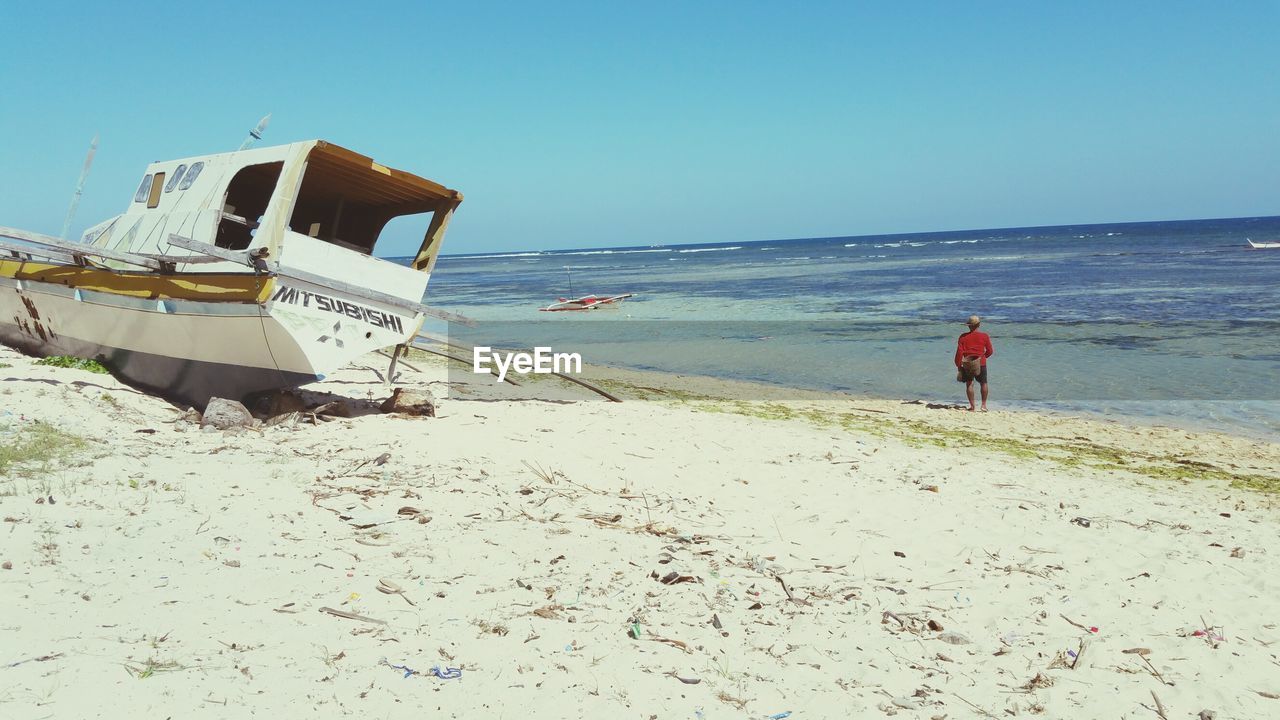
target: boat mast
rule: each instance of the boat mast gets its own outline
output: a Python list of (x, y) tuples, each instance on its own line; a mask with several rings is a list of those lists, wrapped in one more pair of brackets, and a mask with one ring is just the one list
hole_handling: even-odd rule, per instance
[(65, 240), (77, 209), (90, 168), (94, 158), (98, 143), (99, 137), (96, 132), (92, 140), (72, 199), (59, 237)]
[(248, 149), (258, 140), (260, 140), (266, 129), (271, 118), (271, 113), (268, 114), (262, 118), (254, 128), (250, 130), (248, 135), (237, 150), (242, 151)]

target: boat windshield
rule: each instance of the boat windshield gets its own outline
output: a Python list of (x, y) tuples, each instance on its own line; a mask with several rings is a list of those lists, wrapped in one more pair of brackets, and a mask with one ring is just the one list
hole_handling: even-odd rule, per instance
[[(291, 215), (289, 226), (292, 231), (320, 239), (365, 254), (371, 254), (390, 220), (403, 216), (413, 216), (412, 225), (426, 227), (433, 213), (450, 191), (429, 181), (379, 165), (366, 157), (333, 145), (321, 144), (312, 150)], [(399, 229), (404, 223), (396, 222), (392, 226)]]

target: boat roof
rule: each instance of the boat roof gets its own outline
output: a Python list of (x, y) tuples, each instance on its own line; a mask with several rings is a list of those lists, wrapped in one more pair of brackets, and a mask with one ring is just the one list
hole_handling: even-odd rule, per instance
[(167, 170), (177, 164), (192, 165), (199, 162), (234, 168), (276, 161), (305, 160), (309, 169), (314, 168), (319, 172), (308, 173), (311, 183), (340, 185), (343, 193), (348, 199), (373, 205), (428, 210), (437, 207), (443, 199), (461, 203), (462, 196), (460, 192), (414, 174), (384, 165), (370, 157), (325, 140), (316, 139), (287, 144), (155, 162), (148, 166), (147, 173)]
[(461, 193), (419, 176), (383, 165), (369, 157), (324, 140), (314, 140), (308, 156), (308, 168), (323, 169), (327, 172), (313, 174), (341, 183), (344, 191), (349, 199), (379, 205), (436, 206), (441, 199), (462, 200)]

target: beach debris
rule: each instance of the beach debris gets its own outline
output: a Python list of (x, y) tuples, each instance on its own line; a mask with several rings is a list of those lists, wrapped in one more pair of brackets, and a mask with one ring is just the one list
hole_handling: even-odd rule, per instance
[(321, 612), (339, 617), (373, 624), (384, 625), (389, 624), (385, 621), (381, 620), (323, 606), (318, 609)]
[(1070, 522), (1083, 528), (1087, 528), (1091, 527), (1091, 520), (1087, 518), (1083, 517), (1075, 517)]
[(1230, 557), (1235, 558), (1242, 558), (1245, 556), (1245, 552), (1242, 547), (1234, 547), (1230, 553)]
[(678, 648), (687, 653), (692, 653), (687, 643), (683, 641), (667, 638), (655, 636), (655, 637), (650, 638), (652, 641), (670, 645)]
[(679, 676), (675, 671), (670, 671), (664, 674), (678, 680), (682, 683), (689, 685), (696, 685), (701, 683), (701, 678), (687, 678)]
[(895, 557), (904, 558), (907, 556), (904, 552), (895, 550), (893, 553)]
[(1254, 690), (1250, 690), (1255, 693), (1264, 698), (1276, 700), (1280, 700), (1280, 693), (1278, 693), (1253, 689)]
[(402, 672), (405, 679), (415, 675), (429, 675), (443, 680), (456, 679), (460, 679), (462, 675), (462, 669), (454, 667), (446, 667), (442, 669), (438, 666), (434, 666), (429, 670), (424, 673), (409, 667), (403, 664), (398, 665), (390, 663), (386, 658), (381, 658), (380, 663), (398, 671)]
[(563, 605), (557, 604), (551, 604), (533, 610), (531, 614), (546, 619), (560, 619), (560, 611), (565, 609)]
[[(1201, 637), (1205, 639), (1208, 644), (1216, 648), (1217, 644), (1225, 642), (1225, 630), (1220, 626), (1211, 626), (1201, 617), (1201, 628), (1192, 631), (1189, 635), (1193, 637)], [(1189, 634), (1184, 631), (1178, 633), (1184, 636)]]
[(630, 625), (628, 629), (628, 634), (634, 639), (640, 639), (642, 631), (640, 626), (638, 622), (633, 621)]
[(1086, 626), (1071, 619), (1063, 614), (1058, 614), (1063, 620), (1080, 629), (1092, 633), (1097, 634), (1100, 629), (1096, 626)]
[(1152, 689), (1151, 695), (1156, 705), (1156, 711), (1159, 717), (1163, 720), (1168, 720), (1168, 716), (1165, 707), (1156, 693)]
[(392, 581), (385, 579), (379, 579), (376, 589), (380, 592), (387, 594), (398, 595), (412, 606), (417, 606), (405, 593), (402, 587)]
[(237, 401), (215, 397), (210, 399), (200, 421), (201, 428), (213, 427), (218, 430), (226, 430), (232, 428), (245, 428), (254, 426), (254, 418), (243, 404)]
[(1217, 714), (1214, 710), (1204, 709), (1199, 712), (1197, 716), (1198, 720), (1216, 720)]
[(786, 711), (778, 713), (767, 716), (769, 720), (783, 720), (791, 715), (793, 711)]
[(682, 575), (675, 570), (659, 578), (655, 570), (650, 576), (657, 579), (664, 585), (671, 585), (689, 582), (701, 582), (692, 575)]
[(797, 605), (810, 605), (809, 600), (800, 600), (800, 598), (791, 593), (791, 588), (788, 588), (786, 580), (783, 580), (781, 575), (774, 573), (772, 579), (777, 580), (778, 584), (782, 585), (782, 592), (787, 593), (787, 600), (789, 600)]
[(35, 657), (28, 658), (24, 660), (17, 661), (4, 666), (6, 668), (16, 667), (31, 662), (44, 662), (57, 659), (63, 657), (63, 653), (59, 652)]
[(436, 417), (436, 410), (433, 396), (428, 392), (406, 388), (395, 388), (391, 396), (384, 401), (378, 408), (384, 413), (397, 413), (421, 417)]
[(265, 425), (277, 424), (281, 419), (300, 414), (306, 411), (306, 402), (300, 393), (291, 389), (283, 389), (270, 392), (257, 396), (253, 403), (253, 409), (260, 416), (267, 418)]
[(938, 637), (938, 639), (948, 644), (957, 645), (962, 645), (971, 644), (972, 641), (964, 635), (956, 632), (949, 631), (941, 633)]
[(1070, 665), (1070, 669), (1074, 670), (1076, 668), (1092, 641), (1092, 638), (1087, 636), (1080, 639), (1078, 643), (1078, 648), (1076, 652), (1068, 651), (1068, 654), (1072, 656), (1073, 659)]
[(1136, 647), (1127, 649), (1120, 651), (1124, 654), (1135, 654), (1141, 656), (1145, 656), (1150, 654), (1151, 650), (1147, 648), (1141, 647)]
[(0, 564), (0, 569), (11, 570), (13, 566), (11, 561), (6, 561), (2, 563), (4, 564)]
[(1019, 689), (1030, 691), (1053, 686), (1054, 682), (1053, 677), (1042, 673), (1038, 673)]
[(918, 490), (931, 492), (936, 493), (940, 492), (939, 486), (930, 484), (928, 485), (922, 485)]

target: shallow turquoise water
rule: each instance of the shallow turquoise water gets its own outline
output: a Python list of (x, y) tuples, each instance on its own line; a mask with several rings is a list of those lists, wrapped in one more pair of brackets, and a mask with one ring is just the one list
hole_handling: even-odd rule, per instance
[[(551, 346), (559, 351), (580, 352), (586, 361), (763, 381), (796, 387), (839, 390), (893, 398), (962, 400), (951, 358), (963, 318), (980, 313), (997, 349), (990, 366), (993, 402), (1152, 420), (1270, 437), (1280, 433), (1280, 296), (1280, 251), (1248, 250), (1244, 238), (1280, 239), (1280, 217), (972, 231), (946, 233), (442, 257), (430, 283), (430, 303), (481, 319), (478, 329), (450, 328), (467, 343)], [(579, 313), (539, 313), (536, 309), (564, 295), (626, 293), (639, 295), (614, 309)]]

